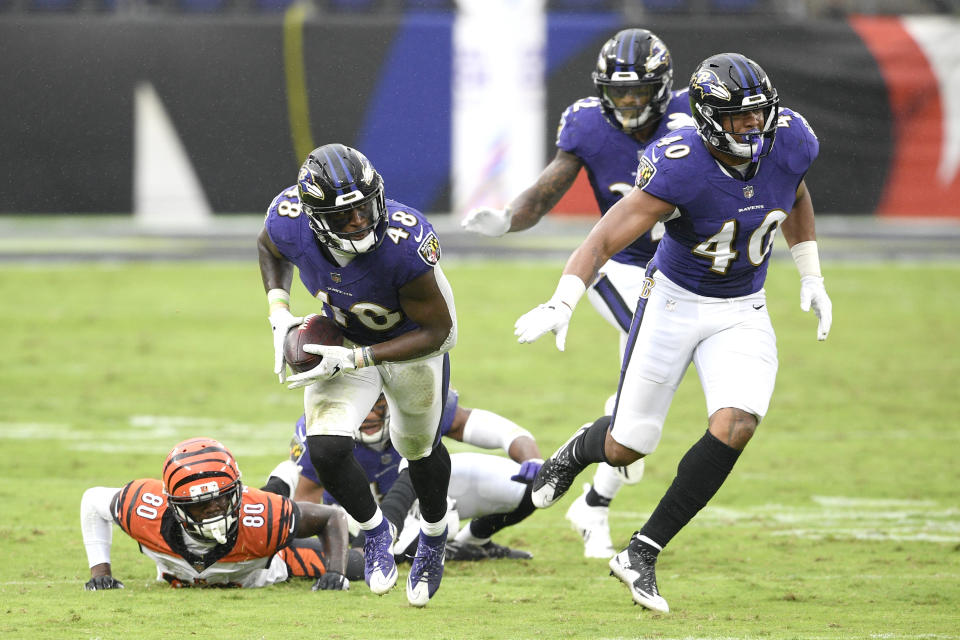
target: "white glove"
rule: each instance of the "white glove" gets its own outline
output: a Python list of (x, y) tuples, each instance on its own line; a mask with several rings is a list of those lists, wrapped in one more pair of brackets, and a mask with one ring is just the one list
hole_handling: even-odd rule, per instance
[(511, 213), (506, 209), (495, 209), (487, 207), (480, 207), (469, 211), (461, 223), (462, 229), (492, 237), (501, 237), (509, 231), (511, 224)]
[(572, 313), (572, 309), (566, 304), (559, 301), (552, 300), (536, 307), (519, 318), (515, 324), (515, 334), (520, 344), (533, 342), (546, 333), (552, 331), (556, 336), (556, 346), (558, 350), (564, 351), (565, 345), (565, 340)]
[(307, 344), (302, 347), (305, 352), (322, 356), (322, 361), (315, 367), (305, 372), (294, 375), (287, 379), (289, 389), (294, 389), (306, 386), (318, 381), (332, 379), (345, 372), (356, 368), (356, 358), (354, 349), (330, 345)]
[(818, 319), (817, 340), (822, 341), (826, 339), (830, 330), (832, 322), (832, 303), (825, 290), (823, 277), (811, 276), (801, 277), (800, 305), (801, 311), (808, 312), (812, 306), (815, 315)]
[(303, 321), (303, 317), (296, 317), (286, 308), (280, 307), (272, 312), (268, 317), (273, 333), (273, 338), (275, 357), (274, 373), (278, 375), (279, 383), (284, 383), (286, 379), (286, 365), (283, 354), (285, 337), (291, 328), (300, 325)]

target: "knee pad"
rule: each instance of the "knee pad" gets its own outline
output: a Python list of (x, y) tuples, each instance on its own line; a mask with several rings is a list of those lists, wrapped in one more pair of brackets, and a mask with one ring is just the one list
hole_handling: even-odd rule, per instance
[(347, 436), (327, 435), (308, 435), (305, 441), (310, 454), (310, 458), (321, 480), (330, 473), (337, 473), (341, 464), (352, 459), (354, 444), (353, 439)]

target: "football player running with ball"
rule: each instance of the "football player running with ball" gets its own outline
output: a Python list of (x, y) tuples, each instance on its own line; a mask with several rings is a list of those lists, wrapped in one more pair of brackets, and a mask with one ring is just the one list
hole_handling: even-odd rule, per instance
[[(557, 133), (557, 154), (535, 182), (502, 210), (481, 208), (470, 211), (462, 223), (465, 229), (493, 237), (532, 228), (569, 191), (581, 169), (585, 168), (602, 216), (631, 189), (634, 184), (638, 158), (649, 144), (681, 126), (692, 124), (686, 87), (673, 92), (673, 66), (669, 50), (659, 37), (646, 29), (620, 30), (602, 46), (592, 78), (597, 95), (579, 100), (564, 110)], [(658, 224), (615, 253), (599, 269), (596, 278), (589, 283), (587, 294), (592, 305), (619, 333), (621, 360), (647, 265), (663, 232), (663, 225)], [(584, 556), (608, 559), (616, 553), (609, 533), (609, 505), (623, 484), (641, 480), (644, 462), (640, 459), (633, 467), (617, 469), (605, 464), (598, 465), (592, 484), (585, 485), (585, 491), (570, 507), (565, 516), (584, 539)], [(611, 413), (615, 394), (605, 404), (605, 413)], [(557, 345), (563, 351), (564, 334), (558, 334)]]
[[(391, 438), (399, 453), (409, 461), (410, 475), (420, 503), (422, 523), (417, 552), (407, 582), (407, 598), (415, 606), (424, 606), (439, 588), (443, 567), (450, 459), (438, 429), (449, 382), (449, 351), (456, 342), (456, 317), (452, 290), (439, 265), (440, 243), (431, 225), (419, 211), (385, 198), (383, 180), (363, 153), (340, 144), (328, 144), (312, 151), (301, 168), (296, 184), (282, 191), (271, 203), (258, 243), (259, 265), (270, 308), (269, 318), (274, 335), (275, 373), (292, 388), (304, 387), (307, 445), (323, 485), (364, 531), (365, 580), (374, 593), (384, 594), (394, 586), (398, 575), (392, 551), (396, 533), (376, 503), (353, 451), (359, 428), (382, 392), (386, 397), (392, 418)], [(289, 310), (289, 295), (294, 265), (307, 291), (323, 305), (323, 313), (341, 325), (345, 339), (344, 346), (306, 345), (305, 350), (324, 357), (314, 369), (286, 378), (283, 345), (287, 331), (302, 321)]]
[(162, 480), (146, 479), (132, 481), (122, 488), (92, 487), (81, 498), (81, 527), (91, 575), (84, 589), (93, 591), (124, 588), (123, 582), (113, 577), (110, 559), (113, 522), (138, 543), (142, 552), (157, 564), (157, 580), (164, 580), (174, 587), (260, 587), (282, 582), (291, 577), (315, 577), (314, 590), (349, 590), (349, 580), (345, 577), (348, 531), (346, 516), (339, 507), (294, 501), (275, 493), (243, 486), (239, 467), (229, 450), (220, 442), (207, 438), (193, 438), (177, 444), (169, 453), (162, 467)]
[(515, 329), (520, 343), (532, 342), (549, 331), (564, 336), (574, 308), (604, 262), (665, 218), (666, 232), (648, 269), (627, 342), (614, 414), (581, 428), (545, 462), (534, 482), (532, 501), (539, 507), (549, 507), (567, 491), (578, 473), (595, 461), (624, 466), (656, 450), (670, 403), (689, 363), (695, 364), (707, 403), (708, 430), (681, 459), (673, 482), (646, 523), (609, 563), (612, 573), (629, 587), (634, 601), (650, 609), (667, 612), (668, 604), (658, 591), (654, 568), (660, 551), (718, 491), (768, 409), (778, 366), (775, 334), (769, 318), (763, 286), (776, 231), (781, 229), (800, 273), (800, 306), (805, 312), (812, 307), (818, 319), (817, 340), (827, 339), (833, 312), (820, 271), (812, 201), (804, 176), (818, 153), (819, 142), (801, 114), (780, 106), (777, 92), (762, 67), (739, 53), (722, 53), (706, 59), (694, 70), (688, 92), (696, 128), (682, 128), (648, 146), (639, 163), (635, 188), (608, 211), (568, 261), (553, 298), (519, 318)]

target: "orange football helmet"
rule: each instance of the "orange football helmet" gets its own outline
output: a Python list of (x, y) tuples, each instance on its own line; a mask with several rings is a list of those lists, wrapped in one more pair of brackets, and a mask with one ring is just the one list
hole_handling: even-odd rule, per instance
[(221, 544), (226, 543), (228, 538), (235, 535), (238, 527), (242, 493), (241, 472), (231, 452), (221, 442), (208, 438), (192, 438), (177, 444), (168, 455), (163, 466), (162, 479), (164, 492), (175, 516), (187, 533), (198, 540), (213, 540)]

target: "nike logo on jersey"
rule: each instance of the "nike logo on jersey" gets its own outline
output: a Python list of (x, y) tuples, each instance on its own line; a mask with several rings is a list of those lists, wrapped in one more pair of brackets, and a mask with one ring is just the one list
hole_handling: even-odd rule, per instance
[(423, 235), (423, 228), (421, 224), (419, 227), (419, 232), (415, 238), (414, 237), (415, 242), (419, 243), (422, 239)]
[(755, 310), (759, 310), (761, 309), (766, 305), (762, 304), (758, 304), (760, 305), (753, 304), (755, 305), (752, 305)]

